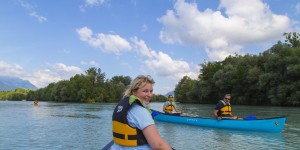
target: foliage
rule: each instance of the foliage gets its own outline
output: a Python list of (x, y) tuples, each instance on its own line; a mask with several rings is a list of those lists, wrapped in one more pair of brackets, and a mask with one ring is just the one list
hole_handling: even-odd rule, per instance
[(258, 55), (252, 55), (248, 54), (243, 56), (239, 55), (231, 56), (227, 57), (225, 60), (217, 62), (205, 62), (199, 66), (201, 66), (200, 74), (197, 80), (193, 80), (185, 76), (181, 80), (176, 86), (175, 91), (175, 95), (178, 101), (185, 103), (215, 103), (227, 93), (231, 93), (233, 98), (232, 102), (233, 104), (254, 105), (266, 105), (289, 106), (300, 106), (300, 33), (293, 33), (285, 33), (282, 35), (286, 37), (285, 43), (279, 42), (264, 52)]
[[(0, 99), (5, 100), (37, 100), (44, 101), (67, 102), (94, 103), (105, 102), (111, 102), (111, 103), (119, 101), (122, 97), (125, 90), (131, 82), (131, 78), (128, 76), (115, 76), (110, 79), (106, 79), (105, 73), (99, 68), (90, 68), (83, 74), (77, 74), (68, 80), (63, 80), (56, 83), (51, 83), (46, 87), (35, 91), (31, 90), (21, 89), (17, 89), (14, 91), (4, 92), (0, 92)], [(165, 101), (166, 99), (163, 95), (154, 95), (151, 101)]]
[(33, 92), (33, 90), (31, 90), (20, 88), (18, 88), (12, 91), (6, 91), (0, 92), (0, 99), (5, 100), (26, 100), (27, 98), (28, 93)]

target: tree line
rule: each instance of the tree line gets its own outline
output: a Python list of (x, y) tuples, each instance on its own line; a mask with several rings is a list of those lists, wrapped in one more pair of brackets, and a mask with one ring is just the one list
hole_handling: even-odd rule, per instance
[[(132, 80), (130, 76), (115, 76), (110, 79), (106, 79), (106, 73), (102, 72), (100, 68), (93, 68), (88, 69), (84, 74), (77, 74), (68, 80), (63, 80), (56, 83), (50, 83), (47, 87), (36, 90), (17, 89), (13, 91), (4, 92), (6, 91), (0, 92), (0, 99), (5, 100), (35, 100), (44, 101), (67, 102), (94, 103), (108, 102), (118, 102), (123, 96), (125, 90)], [(152, 101), (164, 101), (166, 100), (165, 96), (161, 95), (154, 95)]]
[[(177, 84), (174, 90), (176, 101), (183, 103), (214, 104), (226, 94), (230, 93), (233, 99), (230, 103), (245, 105), (265, 105), (288, 106), (300, 106), (300, 34), (295, 32), (282, 34), (286, 38), (284, 42), (278, 41), (278, 43), (258, 55), (250, 55), (252, 54), (228, 56), (224, 61), (208, 62), (202, 63), (198, 79), (195, 80), (185, 75)], [(0, 92), (0, 99), (5, 100), (36, 100), (62, 102), (80, 102), (87, 103), (116, 102), (121, 99), (125, 90), (132, 81), (131, 77), (127, 76), (115, 76), (107, 80), (105, 73), (99, 68), (90, 68), (83, 74), (77, 74), (68, 80), (60, 81), (56, 83), (50, 83), (47, 87), (36, 90), (17, 89), (13, 91), (5, 92)], [(154, 95), (151, 101), (166, 101), (165, 95)]]
[(190, 103), (217, 103), (226, 93), (230, 93), (233, 99), (230, 103), (245, 105), (263, 105), (286, 106), (300, 106), (300, 34), (295, 32), (282, 34), (286, 38), (284, 42), (280, 41), (267, 50), (257, 55), (250, 55), (252, 54), (229, 56), (224, 61), (208, 62), (202, 63), (200, 73), (197, 80), (193, 80), (187, 76), (183, 77), (176, 86), (175, 91), (175, 96), (179, 102)]

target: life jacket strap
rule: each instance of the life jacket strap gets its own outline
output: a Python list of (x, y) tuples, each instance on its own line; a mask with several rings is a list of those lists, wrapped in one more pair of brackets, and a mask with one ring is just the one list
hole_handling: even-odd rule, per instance
[(124, 134), (120, 134), (115, 132), (113, 132), (113, 136), (117, 138), (122, 139), (135, 140), (137, 139), (137, 135), (127, 135), (127, 139)]

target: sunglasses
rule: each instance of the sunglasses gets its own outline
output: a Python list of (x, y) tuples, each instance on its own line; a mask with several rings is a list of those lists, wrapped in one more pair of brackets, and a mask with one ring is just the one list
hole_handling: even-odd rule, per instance
[(224, 98), (227, 100), (232, 100), (229, 98)]

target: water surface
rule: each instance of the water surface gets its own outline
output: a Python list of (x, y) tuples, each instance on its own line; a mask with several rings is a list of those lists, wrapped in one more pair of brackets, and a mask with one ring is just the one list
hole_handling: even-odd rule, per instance
[[(111, 117), (115, 104), (89, 104), (67, 103), (39, 102), (39, 106), (34, 106), (33, 102), (25, 101), (0, 101), (0, 149), (11, 150), (21, 149), (24, 150), (46, 149), (50, 150), (65, 149), (100, 149), (112, 139), (111, 130)], [(299, 119), (300, 115), (300, 108), (292, 107), (273, 107), (241, 106), (233, 106), (235, 114), (241, 117), (245, 115), (254, 115), (260, 118), (283, 116), (287, 116), (286, 124), (282, 133), (272, 133), (234, 130), (209, 128), (160, 122), (156, 122), (159, 131), (162, 137), (173, 147), (178, 150), (218, 149), (222, 150), (227, 149), (300, 149), (300, 123)], [(186, 115), (196, 116), (211, 117), (214, 105), (186, 104), (177, 104), (184, 111)], [(151, 103), (150, 107), (157, 110), (161, 110), (163, 103)]]

